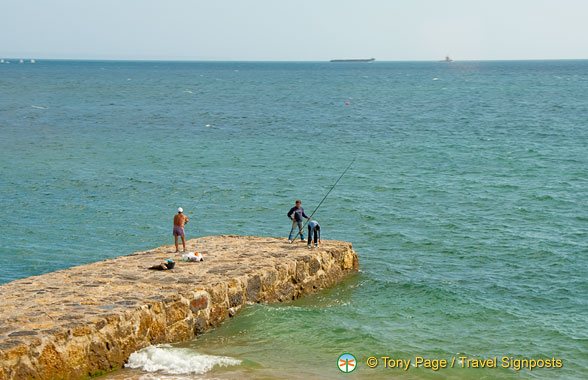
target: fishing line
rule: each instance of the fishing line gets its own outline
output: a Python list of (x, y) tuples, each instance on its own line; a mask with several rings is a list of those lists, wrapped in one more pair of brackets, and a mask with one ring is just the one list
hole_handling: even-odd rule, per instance
[[(320, 207), (324, 201), (335, 187), (348, 170), (356, 160), (357, 156), (355, 156), (351, 162), (343, 172), (337, 180), (329, 190), (314, 210), (309, 217), (310, 219)], [(298, 232), (292, 240), (293, 242), (299, 236), (301, 231), (299, 230)], [(308, 219), (304, 224), (302, 230), (302, 232), (308, 223)]]

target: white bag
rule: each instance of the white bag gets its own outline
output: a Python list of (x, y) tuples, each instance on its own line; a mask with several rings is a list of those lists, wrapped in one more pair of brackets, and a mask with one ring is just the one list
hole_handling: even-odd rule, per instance
[(188, 261), (192, 262), (203, 261), (203, 257), (201, 253), (197, 252), (189, 252), (182, 255), (182, 261)]

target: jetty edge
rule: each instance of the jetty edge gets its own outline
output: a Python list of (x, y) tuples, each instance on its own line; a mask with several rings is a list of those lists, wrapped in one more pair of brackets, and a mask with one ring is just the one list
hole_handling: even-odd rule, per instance
[[(347, 274), (358, 270), (360, 261), (350, 242), (324, 240), (319, 248), (308, 249), (305, 243), (288, 244), (284, 238), (223, 235), (204, 237), (187, 241), (187, 250), (201, 252), (204, 256), (204, 262), (182, 262), (180, 253), (171, 245), (15, 281), (0, 285), (0, 379), (13, 380), (33, 379), (76, 380), (99, 375), (122, 367), (131, 353), (153, 344), (180, 342), (191, 339), (236, 314), (243, 305), (251, 303), (285, 302), (336, 284)], [(177, 262), (173, 270), (157, 271), (145, 269), (168, 258)]]

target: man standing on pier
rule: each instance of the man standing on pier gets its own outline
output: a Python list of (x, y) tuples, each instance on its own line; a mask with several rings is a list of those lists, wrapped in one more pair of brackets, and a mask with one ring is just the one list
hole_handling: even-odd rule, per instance
[(304, 213), (304, 209), (301, 206), (301, 201), (297, 199), (295, 207), (292, 207), (287, 214), (288, 218), (289, 218), (293, 221), (291, 231), (289, 237), (289, 243), (291, 243), (297, 226), (300, 234), (301, 241), (304, 241), (303, 229), (303, 225), (302, 218), (311, 219)]
[(174, 252), (179, 252), (178, 245), (178, 236), (181, 236), (183, 248), (184, 253), (186, 251), (185, 238), (184, 225), (190, 221), (183, 213), (182, 207), (178, 207), (178, 214), (174, 215), (174, 220), (173, 235), (175, 239), (175, 245), (176, 251)]

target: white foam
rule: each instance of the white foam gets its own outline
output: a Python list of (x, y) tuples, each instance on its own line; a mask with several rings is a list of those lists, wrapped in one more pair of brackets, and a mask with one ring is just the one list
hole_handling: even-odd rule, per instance
[(174, 348), (168, 345), (157, 345), (147, 347), (131, 354), (125, 367), (129, 368), (138, 369), (148, 372), (152, 372), (161, 371), (165, 373), (174, 375), (189, 374), (203, 374), (209, 371), (216, 366), (226, 366), (239, 365), (242, 361), (228, 357), (199, 354), (193, 350), (186, 348)]

